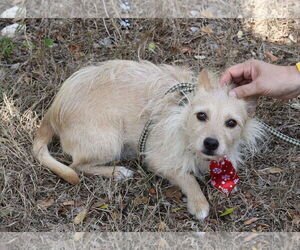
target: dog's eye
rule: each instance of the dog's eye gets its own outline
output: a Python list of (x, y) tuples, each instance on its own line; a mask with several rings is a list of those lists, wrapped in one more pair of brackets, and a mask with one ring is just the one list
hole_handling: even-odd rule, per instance
[(198, 120), (202, 121), (206, 121), (208, 118), (206, 113), (202, 112), (198, 112), (196, 115)]
[(230, 128), (234, 128), (237, 124), (237, 121), (232, 119), (228, 120), (225, 122), (225, 124), (226, 126)]

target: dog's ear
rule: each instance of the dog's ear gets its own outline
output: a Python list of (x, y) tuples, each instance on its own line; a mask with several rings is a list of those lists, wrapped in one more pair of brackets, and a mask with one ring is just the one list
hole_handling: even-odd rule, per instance
[[(255, 114), (258, 101), (258, 96), (250, 96), (252, 97), (247, 97), (242, 99), (246, 102), (246, 106), (247, 112), (249, 117), (254, 117)], [(235, 84), (231, 82), (231, 83), (227, 85), (228, 94), (233, 89), (239, 86), (240, 85)]]
[(211, 81), (210, 81), (208, 69), (204, 68), (206, 69), (204, 69), (199, 73), (198, 80), (198, 84), (208, 90), (212, 88)]
[(243, 99), (246, 101), (246, 106), (249, 117), (254, 117), (258, 101), (258, 97), (256, 96), (251, 96), (253, 97), (248, 97)]

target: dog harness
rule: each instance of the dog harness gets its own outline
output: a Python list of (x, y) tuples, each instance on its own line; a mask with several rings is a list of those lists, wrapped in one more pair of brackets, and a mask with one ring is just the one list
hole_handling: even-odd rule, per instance
[[(226, 156), (218, 162), (213, 160), (210, 163), (210, 170), (211, 184), (216, 188), (226, 194), (229, 194), (234, 188), (237, 184), (239, 180), (237, 173), (230, 160)], [(194, 84), (186, 83), (179, 83), (170, 88), (164, 95), (178, 91), (183, 97), (179, 103), (181, 105), (187, 102), (186, 95), (191, 93), (195, 91), (196, 86)], [(150, 127), (152, 124), (152, 120), (148, 120), (143, 130), (138, 143), (138, 148), (141, 160), (143, 160), (146, 144), (146, 142), (150, 132)], [(261, 121), (259, 121), (263, 128), (273, 135), (287, 142), (296, 146), (300, 146), (300, 140), (295, 139), (285, 135), (277, 131), (273, 128)]]
[[(196, 86), (192, 84), (188, 83), (180, 83), (176, 85), (175, 85), (168, 90), (164, 95), (166, 95), (170, 93), (172, 93), (178, 90), (182, 96), (186, 97), (186, 94), (192, 93), (194, 90)], [(152, 122), (153, 121), (149, 120), (148, 121), (144, 127), (138, 143), (138, 147), (140, 155), (141, 156), (143, 156), (144, 151), (145, 153), (145, 148), (147, 137), (148, 139), (150, 124), (151, 126)], [(181, 103), (184, 103), (184, 100), (182, 100)]]

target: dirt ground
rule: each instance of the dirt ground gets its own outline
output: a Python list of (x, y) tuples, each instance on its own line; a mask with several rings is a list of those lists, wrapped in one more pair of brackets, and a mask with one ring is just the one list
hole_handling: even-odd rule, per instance
[[(241, 179), (239, 191), (227, 197), (210, 186), (208, 175), (200, 184), (211, 204), (210, 217), (204, 221), (198, 221), (189, 214), (186, 208), (186, 199), (178, 190), (173, 193), (168, 182), (144, 170), (135, 161), (126, 163), (135, 173), (134, 178), (123, 182), (119, 182), (99, 177), (81, 177), (81, 183), (73, 186), (60, 179), (56, 175), (42, 167), (32, 156), (31, 149), (34, 133), (47, 109), (64, 80), (74, 72), (83, 66), (110, 59), (145, 59), (155, 63), (164, 63), (186, 65), (198, 71), (204, 67), (210, 67), (220, 70), (250, 58), (255, 58), (282, 65), (290, 65), (300, 60), (300, 35), (299, 20), (278, 19), (274, 20), (212, 19), (128, 19), (129, 27), (121, 26), (120, 19), (85, 19), (31, 19), (20, 21), (26, 28), (11, 40), (0, 38), (0, 231), (137, 231), (252, 231), (256, 232), (275, 231), (299, 231), (300, 221), (300, 159), (299, 148), (270, 137), (257, 155), (246, 162), (239, 172)], [(285, 102), (262, 98), (257, 109), (257, 117), (284, 133), (295, 138), (300, 138), (299, 98)], [(55, 140), (50, 147), (52, 154), (62, 162), (70, 163), (71, 159), (60, 151), (59, 141)], [(17, 21), (0, 19), (0, 28)], [(228, 208), (236, 208), (230, 215), (219, 216)], [(73, 223), (76, 216), (79, 223)]]

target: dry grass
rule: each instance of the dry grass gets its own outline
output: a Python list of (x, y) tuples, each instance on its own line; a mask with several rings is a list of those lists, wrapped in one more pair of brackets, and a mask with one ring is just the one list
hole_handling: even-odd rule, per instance
[[(255, 158), (248, 160), (244, 168), (240, 170), (241, 182), (238, 192), (227, 198), (203, 182), (208, 182), (208, 176), (200, 185), (209, 198), (211, 213), (209, 219), (203, 222), (196, 221), (187, 211), (184, 198), (171, 198), (164, 195), (164, 190), (170, 186), (168, 182), (145, 171), (134, 162), (126, 164), (136, 171), (134, 178), (121, 183), (99, 177), (83, 177), (80, 185), (72, 186), (61, 180), (57, 176), (43, 168), (35, 161), (31, 153), (31, 146), (35, 131), (42, 117), (64, 80), (80, 67), (100, 61), (117, 58), (138, 60), (145, 59), (157, 63), (172, 63), (188, 65), (196, 70), (209, 66), (221, 70), (225, 67), (252, 57), (265, 60), (265, 51), (269, 51), (278, 57), (277, 64), (289, 64), (300, 60), (299, 44), (285, 44), (288, 34), (299, 37), (295, 28), (296, 20), (268, 20), (273, 28), (285, 31), (271, 42), (266, 38), (257, 37), (252, 34), (256, 23), (245, 20), (172, 19), (130, 20), (130, 28), (121, 27), (118, 19), (94, 20), (53, 20), (25, 20), (26, 32), (12, 39), (16, 47), (11, 54), (5, 55), (0, 51), (0, 178), (0, 231), (192, 231), (299, 231), (299, 198), (300, 192), (299, 149), (280, 141), (271, 140)], [(258, 108), (257, 116), (281, 131), (299, 139), (299, 111), (290, 106), (300, 99), (284, 103), (269, 99), (262, 99)], [(51, 145), (51, 150), (58, 160), (69, 163), (70, 158), (62, 153), (57, 140)], [(90, 208), (85, 220), (77, 226), (72, 220), (82, 209)], [(280, 167), (284, 171), (276, 174), (265, 174), (261, 169)], [(233, 214), (223, 217), (219, 216), (226, 208), (237, 207)], [(260, 219), (249, 225), (245, 225), (244, 221), (254, 217)], [(210, 27), (214, 33), (208, 34), (200, 30), (204, 26)], [(102, 45), (103, 38), (111, 38), (111, 46)], [(45, 39), (53, 39), (55, 45), (50, 47), (45, 44)], [(243, 38), (239, 41), (237, 34), (239, 30), (243, 30)], [(0, 27), (7, 25), (11, 21), (0, 20)], [(47, 201), (48, 208), (41, 207), (40, 201)], [(193, 26), (200, 27), (199, 31), (193, 32), (189, 29)], [(149, 43), (155, 43), (154, 51), (149, 50)], [(74, 204), (66, 205), (66, 201), (74, 201)], [(90, 206), (98, 201), (98, 206)], [(137, 199), (145, 197), (149, 199)]]
[[(45, 17), (84, 18), (111, 17), (116, 18), (120, 17), (157, 18), (191, 18), (195, 17), (202, 18), (233, 18), (237, 17), (250, 18), (294, 18), (299, 17), (299, 1), (295, 0), (283, 1), (285, 0), (189, 0), (185, 1), (173, 0), (166, 0), (162, 1), (156, 0), (132, 0), (128, 1), (122, 0), (54, 0), (50, 1), (44, 0), (27, 0), (26, 3), (28, 17)], [(128, 3), (128, 5), (124, 7), (124, 3)], [(272, 3), (272, 8), (269, 7)]]

